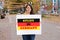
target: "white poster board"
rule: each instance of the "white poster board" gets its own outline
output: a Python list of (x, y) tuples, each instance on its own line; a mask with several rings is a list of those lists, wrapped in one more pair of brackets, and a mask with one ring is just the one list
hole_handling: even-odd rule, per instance
[(16, 15), (16, 25), (17, 35), (22, 35), (35, 34), (39, 34), (40, 36), (41, 32), (41, 15)]

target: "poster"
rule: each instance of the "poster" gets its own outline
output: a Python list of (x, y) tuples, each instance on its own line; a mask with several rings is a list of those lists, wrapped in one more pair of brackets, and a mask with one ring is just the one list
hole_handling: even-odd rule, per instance
[(17, 35), (21, 35), (34, 34), (41, 34), (41, 15), (17, 15), (16, 18), (16, 23)]

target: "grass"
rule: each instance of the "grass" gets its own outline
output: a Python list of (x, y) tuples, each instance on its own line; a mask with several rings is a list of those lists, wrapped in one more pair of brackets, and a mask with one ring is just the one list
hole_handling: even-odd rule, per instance
[(50, 18), (50, 16), (48, 15), (42, 14), (42, 18)]
[(44, 20), (55, 23), (60, 23), (60, 16), (58, 15), (43, 15), (43, 20)]

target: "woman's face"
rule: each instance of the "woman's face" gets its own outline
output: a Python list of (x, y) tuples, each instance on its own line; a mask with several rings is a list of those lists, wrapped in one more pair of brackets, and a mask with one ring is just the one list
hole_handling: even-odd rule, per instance
[(27, 6), (26, 11), (31, 12), (31, 7), (29, 6)]

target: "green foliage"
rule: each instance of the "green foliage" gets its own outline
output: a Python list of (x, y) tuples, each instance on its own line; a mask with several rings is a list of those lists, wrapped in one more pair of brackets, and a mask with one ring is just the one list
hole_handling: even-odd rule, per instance
[(24, 2), (32, 2), (32, 0), (16, 0), (17, 3)]
[(18, 0), (16, 1), (17, 3), (24, 2), (22, 0)]
[(10, 0), (11, 2), (15, 2), (17, 0)]

